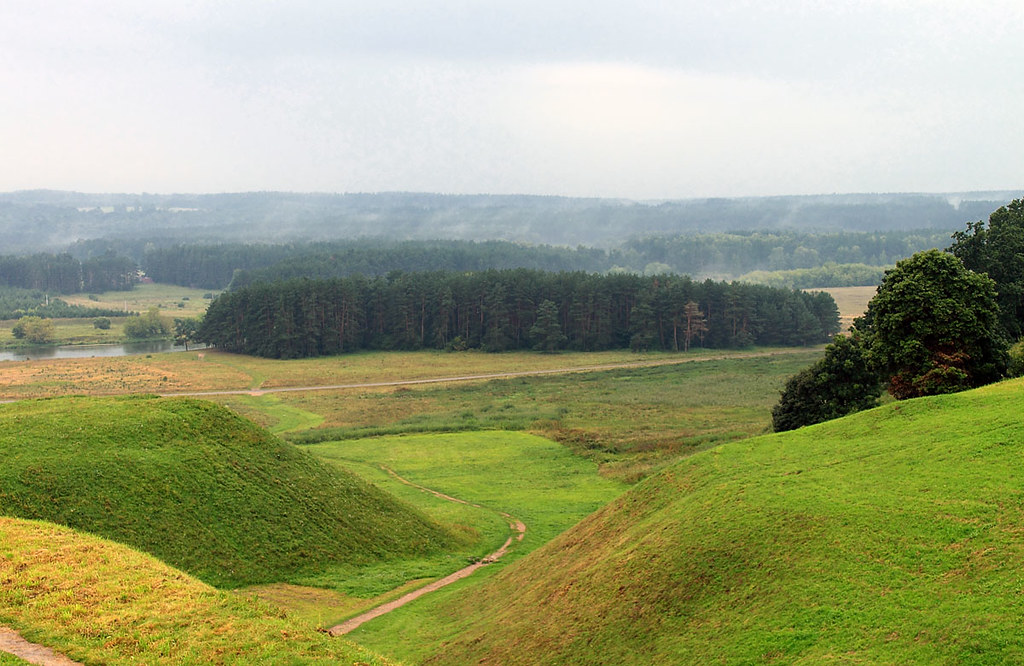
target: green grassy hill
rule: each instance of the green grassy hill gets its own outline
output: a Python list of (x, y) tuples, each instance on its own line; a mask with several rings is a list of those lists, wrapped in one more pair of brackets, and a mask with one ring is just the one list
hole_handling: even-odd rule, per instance
[(47, 523), (0, 517), (0, 624), (9, 625), (31, 641), (40, 643), (87, 664), (346, 664), (381, 665), (389, 662), (347, 641), (326, 636), (258, 602), (215, 589), (129, 547)]
[(433, 617), (433, 638), (443, 644), (428, 663), (729, 663), (1024, 663), (1024, 448), (1024, 382), (1013, 381), (962, 394), (906, 401), (810, 428), (733, 443), (693, 456), (649, 479), (533, 554), (519, 561)]
[(214, 585), (227, 586), (276, 581), (331, 564), (357, 565), (392, 558), (420, 556), (453, 548), (455, 537), (417, 511), (350, 474), (332, 468), (217, 405), (196, 399), (126, 398), (66, 398), (23, 402), (0, 406), (0, 514), (50, 521), (93, 533), (139, 548)]

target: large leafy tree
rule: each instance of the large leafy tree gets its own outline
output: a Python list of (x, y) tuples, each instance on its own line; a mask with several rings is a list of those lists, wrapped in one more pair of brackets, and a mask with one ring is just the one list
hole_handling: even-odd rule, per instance
[(855, 331), (850, 337), (839, 335), (826, 348), (824, 356), (813, 365), (790, 378), (785, 386), (779, 401), (772, 411), (773, 428), (777, 433), (833, 419), (876, 406), (881, 390), (878, 376), (868, 364), (861, 336)]
[(1000, 320), (1007, 334), (1013, 339), (1020, 338), (1024, 333), (1024, 199), (1018, 199), (990, 214), (987, 228), (982, 221), (968, 223), (966, 231), (955, 232), (950, 252), (962, 260), (967, 268), (979, 273), (985, 273), (996, 283), (997, 301), (1001, 310)]
[(958, 257), (938, 250), (928, 250), (899, 262), (894, 269), (888, 271), (858, 326), (867, 332), (871, 360), (889, 381), (889, 392), (899, 399), (958, 391), (999, 380), (1006, 368), (1006, 345), (1000, 324), (995, 285), (992, 279), (967, 269)]

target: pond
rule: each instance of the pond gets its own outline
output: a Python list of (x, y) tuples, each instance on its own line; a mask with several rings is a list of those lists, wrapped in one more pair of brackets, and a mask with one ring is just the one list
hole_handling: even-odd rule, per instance
[[(184, 346), (174, 344), (170, 341), (149, 341), (135, 343), (92, 345), (26, 347), (15, 350), (0, 351), (0, 361), (22, 361), (27, 360), (102, 357), (112, 357), (170, 352), (185, 351)], [(190, 345), (189, 350), (200, 349), (204, 346)]]

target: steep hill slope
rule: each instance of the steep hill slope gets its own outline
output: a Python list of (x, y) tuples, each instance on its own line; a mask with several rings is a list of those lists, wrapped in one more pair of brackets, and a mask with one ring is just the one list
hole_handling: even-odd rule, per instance
[(829, 661), (864, 663), (1020, 663), (1024, 658), (1022, 572), (1024, 565), (1024, 382), (1013, 381), (962, 394), (902, 402), (811, 428), (729, 444), (694, 456), (653, 477), (551, 543), (502, 572), (478, 591), (438, 614), (439, 630), (449, 639), (431, 661), (438, 663), (535, 663), (541, 655), (546, 663), (818, 663)]
[(422, 514), (354, 476), (331, 468), (221, 407), (196, 399), (128, 398), (72, 398), (21, 402), (0, 407), (0, 514), (64, 524), (137, 547), (212, 584), (227, 586), (282, 580), (289, 575), (333, 563), (357, 564), (435, 552), (452, 547), (454, 537)]
[(382, 664), (386, 661), (348, 642), (330, 637), (281, 616), (279, 612), (252, 600), (243, 599), (215, 589), (128, 547), (48, 523), (0, 517), (0, 623), (12, 626), (28, 638), (85, 663), (120, 664), (310, 664)]

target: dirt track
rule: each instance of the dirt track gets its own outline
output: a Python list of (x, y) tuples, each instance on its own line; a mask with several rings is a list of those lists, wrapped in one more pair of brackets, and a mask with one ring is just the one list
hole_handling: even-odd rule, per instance
[[(469, 576), (480, 568), (496, 561), (505, 554), (514, 541), (522, 541), (526, 531), (525, 524), (504, 512), (498, 512), (509, 521), (509, 526), (513, 533), (500, 548), (483, 559), (459, 570), (443, 578), (410, 592), (395, 600), (376, 607), (329, 629), (328, 633), (332, 636), (338, 636), (346, 634), (368, 621), (392, 611), (418, 598)], [(389, 468), (381, 465), (381, 468), (396, 479), (403, 483), (434, 495), (445, 500), (481, 508), (480, 505), (469, 502), (411, 482), (403, 478)]]
[(158, 393), (163, 397), (185, 396), (196, 397), (226, 395), (260, 395), (274, 393), (393, 387), (441, 383), (448, 383), (522, 377), (591, 372), (621, 369), (651, 367), (745, 358), (771, 357), (777, 355), (800, 353), (807, 351), (808, 347), (796, 347), (763, 352), (740, 353), (649, 361), (641, 361), (538, 370), (518, 371), (458, 376), (329, 385), (236, 389), (210, 391), (176, 392)]
[(23, 638), (15, 631), (6, 627), (0, 626), (0, 650), (16, 656), (30, 663), (45, 666), (83, 666), (80, 662), (74, 661), (44, 646), (29, 642)]

